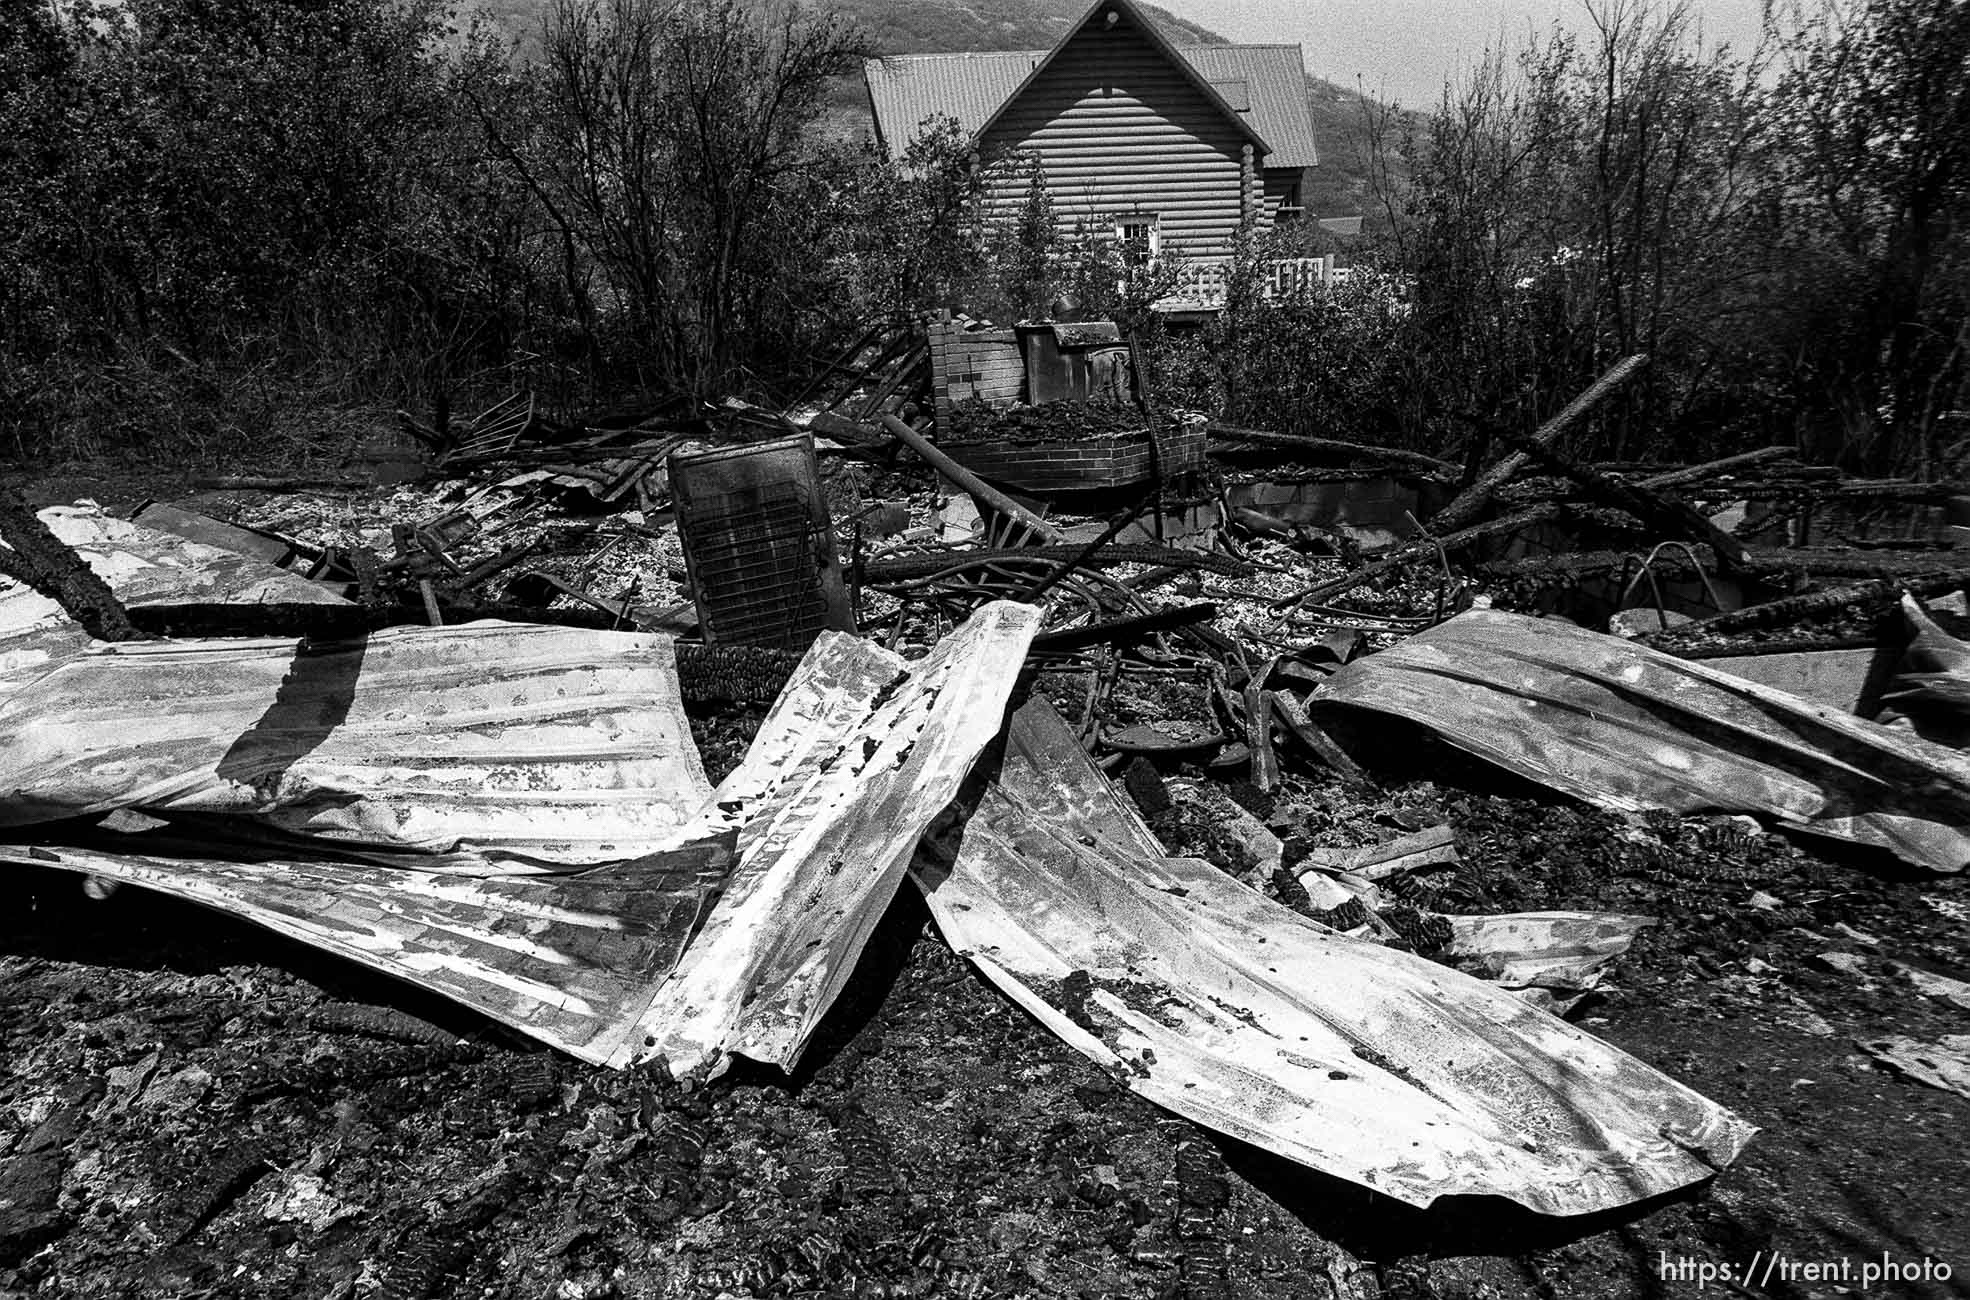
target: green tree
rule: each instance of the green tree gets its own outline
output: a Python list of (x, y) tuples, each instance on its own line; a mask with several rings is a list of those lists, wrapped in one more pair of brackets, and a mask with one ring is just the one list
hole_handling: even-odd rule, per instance
[(1791, 267), (1782, 288), (1803, 306), (1780, 339), (1794, 361), (1801, 402), (1829, 413), (1820, 450), (1847, 452), (1859, 467), (1942, 472), (1947, 414), (1970, 403), (1970, 251), (1970, 6), (1959, 0), (1831, 0), (1815, 10), (1796, 6), (1773, 19), (1786, 59), (1774, 100), (1788, 148), (1785, 232)]
[(542, 36), (543, 61), (533, 80), (532, 115), (525, 135), (501, 130), (484, 96), (478, 98), (508, 163), (550, 216), (562, 246), (564, 283), (604, 361), (648, 383), (709, 396), (781, 361), (825, 303), (790, 300), (785, 290), (828, 256), (838, 231), (816, 229), (816, 216), (846, 211), (835, 190), (854, 173), (850, 155), (818, 140), (813, 130), (831, 80), (852, 70), (864, 52), (859, 33), (843, 21), (790, 4), (751, 9), (728, 0), (559, 0)]
[(51, 399), (47, 362), (73, 343), (78, 324), (64, 308), (65, 282), (60, 270), (80, 253), (71, 228), (56, 218), (61, 209), (60, 188), (75, 159), (69, 102), (76, 70), (76, 47), (41, 0), (0, 0), (0, 287), (0, 398), (0, 407), (10, 411), (15, 439)]
[(147, 441), (265, 440), (264, 416), (311, 377), (310, 400), (411, 399), (502, 353), (512, 332), (512, 204), (492, 179), (451, 88), (464, 63), (498, 57), (484, 43), (458, 39), (436, 0), (130, 0), (130, 4), (76, 12), (64, 23), (25, 13), (5, 26), (4, 57), (30, 74), (0, 94), (0, 209), (24, 216), (0, 233), (0, 260), (36, 268), (8, 310), (32, 315), (0, 339), (8, 385), (32, 396), (13, 428), (20, 448), (52, 428), (105, 420), (143, 431)]
[(1445, 98), (1414, 146), (1401, 247), (1415, 284), (1415, 377), (1437, 400), (1436, 419), (1526, 424), (1553, 410), (1619, 356), (1642, 350), (1657, 358), (1646, 382), (1632, 387), (1577, 449), (1625, 458), (1645, 452), (1690, 454), (1743, 418), (1728, 403), (1752, 349), (1744, 314), (1758, 306), (1754, 287), (1771, 234), (1772, 142), (1758, 93), (1759, 64), (1697, 47), (1682, 7), (1655, 10), (1634, 0), (1591, 5), (1592, 29), (1584, 43), (1558, 32), (1528, 46), (1513, 61), (1493, 53)]

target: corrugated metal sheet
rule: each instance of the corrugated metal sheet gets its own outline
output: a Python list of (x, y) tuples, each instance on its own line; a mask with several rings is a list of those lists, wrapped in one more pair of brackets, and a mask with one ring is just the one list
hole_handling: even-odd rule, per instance
[(353, 845), (443, 853), (459, 850), (561, 867), (633, 857), (661, 848), (709, 790), (679, 700), (673, 645), (668, 636), (481, 622), (443, 628), (399, 628), (324, 646), (288, 639), (180, 640), (94, 645), (44, 668), (0, 700), (0, 826), (16, 826), (127, 807), (154, 814), (228, 814), (288, 833)]
[[(163, 829), (122, 835), (99, 832), (83, 847), (0, 847), (0, 860), (108, 876), (214, 907), (450, 997), (587, 1061), (619, 1067), (660, 1055), (676, 1069), (717, 1069), (735, 1052), (790, 1067), (852, 970), (922, 835), (955, 795), (977, 755), (1002, 727), (1005, 705), (1040, 615), (1034, 607), (1001, 602), (986, 606), (923, 660), (909, 661), (842, 633), (825, 632), (803, 659), (739, 768), (712, 793), (681, 785), (642, 792), (676, 827), (662, 844), (635, 859), (562, 875), (477, 879), (321, 856), (225, 861), (216, 846)], [(541, 809), (541, 836), (578, 839), (597, 810), (571, 800)], [(678, 704), (673, 672), (650, 702), (661, 715)], [(650, 639), (633, 634), (601, 633), (635, 651)], [(428, 730), (442, 737), (460, 719), (440, 713)], [(499, 676), (499, 663), (486, 658), (480, 674)], [(451, 807), (440, 800), (423, 811), (436, 816)]]
[(731, 866), (730, 845), (712, 841), (570, 876), (471, 879), (419, 871), (302, 859), (244, 862), (164, 856), (116, 849), (0, 847), (0, 862), (56, 867), (111, 878), (223, 911), (459, 1002), (521, 1032), (592, 1063), (621, 1066), (629, 1059), (623, 1028), (634, 1025), (702, 922)]
[[(37, 515), (58, 538), (75, 549), (127, 606), (178, 603), (350, 603), (320, 585), (258, 559), (110, 516), (91, 503), (46, 508)], [(38, 612), (51, 610), (61, 617), (55, 603), (7, 580), (0, 578), (0, 638), (15, 635), (25, 626), (39, 622)]]
[(1970, 758), (1954, 750), (1692, 661), (1558, 622), (1489, 611), (1472, 611), (1343, 668), (1322, 684), (1316, 700), (1405, 716), (1473, 754), (1555, 789), (1615, 810), (1728, 811), (1764, 815), (1807, 831), (1880, 847), (1931, 871), (1956, 872), (1970, 862)]
[(1015, 717), (1003, 767), (974, 810), (946, 863), (931, 845), (915, 870), (940, 929), (995, 985), (1134, 1092), (1208, 1127), (1418, 1206), (1455, 1194), (1498, 1195), (1546, 1214), (1586, 1214), (1629, 1204), (1708, 1178), (1738, 1155), (1755, 1130), (1734, 1114), (1599, 1039), (1490, 986), (1415, 955), (1348, 938), (1306, 919), (1200, 861), (1166, 858), (1144, 826), (1093, 768), (1051, 707), (1036, 699)]
[[(320, 585), (255, 559), (109, 516), (92, 504), (43, 509), (38, 515), (58, 539), (74, 548), (126, 606), (192, 603), (349, 603)], [(89, 638), (54, 601), (13, 580), (0, 577), (0, 697), (91, 644)]]
[(1658, 924), (1656, 918), (1639, 915), (1569, 911), (1447, 916), (1453, 935), (1441, 956), (1465, 971), (1516, 990), (1546, 990), (1564, 994), (1598, 987), (1607, 965), (1629, 948), (1640, 931)]
[(824, 632), (762, 724), (743, 764), (720, 785), (699, 834), (736, 830), (739, 861), (720, 902), (641, 1022), (627, 1035), (638, 1057), (661, 1055), (676, 1069), (719, 1065), (732, 1053), (791, 1069), (845, 981), (905, 872), (918, 840), (954, 797), (980, 751), (1002, 728), (1007, 700), (1041, 616), (1034, 606), (997, 601), (983, 606), (921, 661), (908, 661), (856, 637)]

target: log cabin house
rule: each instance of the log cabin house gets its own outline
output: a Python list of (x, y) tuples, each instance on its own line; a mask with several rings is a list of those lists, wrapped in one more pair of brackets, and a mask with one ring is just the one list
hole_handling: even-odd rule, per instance
[[(1242, 224), (1262, 229), (1302, 215), (1302, 181), (1317, 159), (1302, 53), (1298, 45), (1176, 45), (1135, 0), (1097, 0), (1051, 50), (890, 56), (867, 60), (864, 70), (879, 143), (891, 157), (900, 158), (925, 127), (939, 116), (954, 119), (981, 157), (1025, 160), (1031, 167), (997, 166), (986, 171), (987, 200), (1009, 210), (1024, 201), (1035, 167), (1060, 219), (1079, 229), (1110, 233), (1137, 258), (1179, 257), (1186, 282), (1164, 307), (1192, 311), (1222, 302), (1225, 267)], [(1268, 268), (1268, 280), (1323, 274), (1321, 259), (1299, 259)]]

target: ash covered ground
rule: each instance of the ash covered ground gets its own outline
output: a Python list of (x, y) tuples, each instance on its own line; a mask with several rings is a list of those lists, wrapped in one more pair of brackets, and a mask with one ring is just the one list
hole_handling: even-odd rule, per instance
[[(15, 874), (0, 901), (0, 1295), (264, 1297), (1219, 1296), (1611, 1297), (1693, 1294), (1673, 1270), (1684, 1260), (1747, 1266), (1756, 1258), (1970, 1262), (1970, 1216), (1959, 1196), (1968, 1101), (1888, 1072), (1855, 1046), (1860, 1038), (1961, 1033), (1967, 1012), (1918, 995), (1892, 963), (1960, 970), (1970, 933), (1970, 889), (1960, 880), (1909, 877), (1876, 860), (1833, 860), (1737, 823), (1618, 817), (1499, 785), (1457, 755), (1422, 750), (1431, 777), (1379, 787), (1294, 780), (1270, 813), (1328, 844), (1372, 841), (1412, 824), (1449, 821), (1464, 860), (1428, 900), (1443, 911), (1597, 907), (1661, 916), (1617, 967), (1613, 990), (1578, 1011), (1586, 1026), (1747, 1116), (1764, 1130), (1741, 1160), (1706, 1187), (1599, 1221), (1555, 1221), (1479, 1200), (1414, 1210), (1204, 1132), (1135, 1098), (985, 985), (940, 939), (911, 891), (899, 897), (799, 1076), (746, 1068), (686, 1090), (659, 1073), (591, 1070), (389, 981), (220, 915), (128, 889), (96, 901), (64, 872)], [(735, 758), (756, 715), (699, 720), (712, 772)], [(1779, 1280), (1748, 1294), (1834, 1296), (1832, 1285)], [(1882, 1294), (1962, 1295), (1954, 1281), (1911, 1284)], [(1172, 850), (1211, 854), (1174, 829)]]
[[(1779, 1268), (1735, 1293), (1797, 1298), (1857, 1294), (1863, 1264), (1930, 1265), (1931, 1280), (1874, 1285), (1872, 1295), (1970, 1295), (1970, 1216), (1960, 1194), (1970, 1101), (1891, 1071), (1859, 1048), (1863, 1040), (1970, 1033), (1970, 1010), (1919, 993), (1904, 966), (1970, 978), (1970, 883), (1749, 829), (1740, 821), (1614, 816), (1532, 789), (1415, 735), (1370, 786), (1297, 771), (1270, 802), (1233, 788), (1288, 843), (1346, 847), (1448, 822), (1463, 863), (1431, 877), (1417, 904), (1452, 914), (1577, 907), (1658, 916), (1574, 1020), (1761, 1126), (1746, 1154), (1707, 1186), (1595, 1220), (1546, 1220), (1501, 1203), (1465, 1200), (1418, 1211), (1202, 1131), (1136, 1098), (994, 991), (943, 942), (906, 886), (796, 1077), (747, 1066), (688, 1090), (655, 1071), (616, 1073), (582, 1066), (416, 991), (220, 914), (129, 889), (94, 900), (65, 872), (20, 869), (0, 882), (0, 1282), (1, 1297), (722, 1297), (895, 1295), (983, 1297), (1649, 1297), (1697, 1294), (1695, 1266)], [(699, 710), (692, 729), (714, 781), (744, 753), (760, 709)], [(1232, 838), (1196, 816), (1156, 820), (1169, 848), (1251, 875)], [(1172, 716), (1182, 700), (1144, 698), (1145, 716)], [(69, 499), (101, 485), (61, 483), (47, 497)]]

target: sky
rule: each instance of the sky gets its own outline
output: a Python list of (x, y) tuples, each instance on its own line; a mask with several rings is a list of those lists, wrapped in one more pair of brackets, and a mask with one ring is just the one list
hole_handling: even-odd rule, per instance
[[(1546, 30), (1557, 19), (1576, 26), (1585, 20), (1585, 0), (1155, 0), (1159, 6), (1241, 43), (1301, 43), (1310, 74), (1352, 90), (1359, 81), (1368, 92), (1413, 108), (1429, 108), (1438, 101), (1443, 83), (1503, 35), (1509, 48), (1517, 48), (1531, 29)], [(1762, 0), (1690, 0), (1691, 17), (1700, 24), (1706, 43), (1726, 42), (1747, 53), (1758, 37)]]

